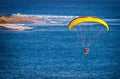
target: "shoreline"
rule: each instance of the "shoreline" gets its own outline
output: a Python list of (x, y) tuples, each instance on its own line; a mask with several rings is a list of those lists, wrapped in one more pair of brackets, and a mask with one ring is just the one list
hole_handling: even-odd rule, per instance
[(14, 30), (22, 30), (31, 29), (29, 27), (16, 25), (10, 23), (19, 22), (31, 21), (35, 21), (33, 20), (37, 21), (44, 20), (42, 18), (36, 17), (25, 17), (19, 14), (19, 13), (15, 16), (0, 16), (0, 27), (2, 27)]
[(0, 24), (0, 28), (3, 28), (11, 30), (19, 30), (19, 31), (33, 29), (30, 27), (20, 25), (10, 24)]

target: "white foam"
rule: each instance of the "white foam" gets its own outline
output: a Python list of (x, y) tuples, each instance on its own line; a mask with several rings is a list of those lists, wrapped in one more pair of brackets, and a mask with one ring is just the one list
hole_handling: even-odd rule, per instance
[[(28, 23), (22, 24), (29, 27), (30, 26), (54, 26), (52, 25), (57, 26), (63, 26), (63, 25), (67, 26), (68, 24), (73, 18), (77, 17), (79, 16), (72, 16), (58, 15), (32, 15), (24, 14), (20, 14), (21, 17), (39, 17), (44, 19), (39, 21), (34, 21), (30, 23)], [(107, 18), (103, 18), (108, 24), (109, 25), (120, 25), (120, 19), (115, 19)], [(100, 23), (98, 23), (81, 23), (81, 25), (96, 25)], [(12, 16), (17, 16), (17, 14), (13, 14)], [(19, 23), (18, 25), (20, 25)]]
[(31, 27), (24, 26), (24, 24), (0, 24), (1, 27), (3, 27), (13, 30), (19, 30), (19, 31), (31, 29), (33, 28)]
[[(30, 15), (26, 14), (22, 14), (19, 16), (30, 17), (35, 17), (48, 18), (74, 18), (79, 16), (70, 16), (58, 15)], [(17, 16), (17, 14), (12, 14), (12, 16)]]

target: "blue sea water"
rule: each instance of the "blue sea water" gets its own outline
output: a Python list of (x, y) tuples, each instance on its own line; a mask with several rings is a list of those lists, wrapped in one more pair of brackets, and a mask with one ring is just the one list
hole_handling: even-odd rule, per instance
[[(23, 17), (24, 16), (37, 17), (41, 17), (45, 19), (41, 21), (40, 21), (13, 23), (15, 25), (24, 25), (31, 28), (30, 30), (16, 31), (18, 30), (9, 30), (1, 29), (0, 32), (0, 79), (120, 79), (120, 36), (120, 11), (119, 0), (103, 0), (105, 1), (98, 0), (94, 1), (94, 0), (89, 1), (87, 0), (68, 0), (70, 1), (62, 0), (51, 0), (53, 1), (45, 0), (25, 0), (27, 1), (18, 0), (12, 1), (14, 0), (1, 0), (0, 5), (0, 14), (3, 15), (14, 15), (17, 13), (21, 13)], [(107, 21), (110, 27), (110, 31), (107, 32), (99, 36), (90, 47), (89, 49), (89, 53), (87, 54), (83, 54), (82, 49), (83, 49), (80, 43), (80, 41), (76, 34), (76, 33), (77, 32), (68, 30), (67, 26), (68, 22), (72, 20), (74, 17), (78, 16), (82, 16), (85, 15), (91, 15), (103, 18)], [(86, 25), (88, 24), (84, 24), (82, 25)]]

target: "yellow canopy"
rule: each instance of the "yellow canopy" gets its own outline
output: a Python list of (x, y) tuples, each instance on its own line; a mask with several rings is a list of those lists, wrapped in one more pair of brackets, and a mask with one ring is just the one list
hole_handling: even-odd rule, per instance
[(68, 28), (70, 29), (75, 25), (79, 23), (86, 22), (97, 22), (102, 24), (106, 27), (107, 31), (109, 31), (109, 27), (107, 23), (103, 20), (100, 18), (93, 16), (80, 16), (82, 17), (78, 17), (74, 19), (69, 23)]

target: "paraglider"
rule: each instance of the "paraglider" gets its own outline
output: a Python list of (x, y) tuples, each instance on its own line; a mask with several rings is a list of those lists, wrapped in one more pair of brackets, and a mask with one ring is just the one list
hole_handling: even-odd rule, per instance
[(89, 48), (84, 48), (83, 50), (84, 54), (87, 54), (89, 50), (87, 49)]
[[(108, 30), (109, 32), (109, 27), (107, 23), (102, 19), (94, 16), (83, 16), (75, 18), (70, 22), (69, 21), (68, 27), (69, 31), (71, 29), (78, 24), (80, 24), (84, 22), (85, 23), (86, 22), (90, 22), (88, 23), (93, 22), (98, 23), (105, 27), (107, 32)], [(85, 44), (87, 44), (83, 42), (85, 41), (84, 38), (86, 33), (83, 35), (84, 37), (79, 39), (84, 41), (82, 42), (83, 46), (83, 50), (84, 54), (88, 53), (89, 49), (88, 48), (90, 44), (88, 44), (88, 47), (85, 47)], [(78, 30), (82, 32), (80, 33), (82, 34), (78, 33), (78, 36), (82, 36), (83, 32), (81, 31), (86, 29), (86, 28), (80, 30), (78, 28)], [(91, 40), (89, 39), (87, 40), (90, 41), (91, 44)], [(83, 25), (81, 26), (80, 27), (84, 26), (82, 27), (86, 27)], [(93, 29), (89, 29), (86, 31), (91, 30)], [(96, 36), (93, 37), (95, 38), (98, 36), (94, 37)], [(90, 36), (93, 34), (89, 35)], [(94, 28), (96, 28), (95, 26)], [(98, 28), (98, 30), (99, 30), (99, 29)], [(92, 38), (92, 40), (93, 40), (93, 39)]]

